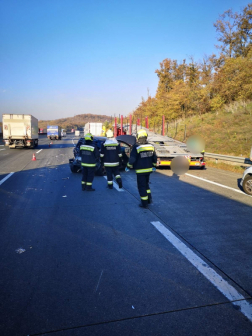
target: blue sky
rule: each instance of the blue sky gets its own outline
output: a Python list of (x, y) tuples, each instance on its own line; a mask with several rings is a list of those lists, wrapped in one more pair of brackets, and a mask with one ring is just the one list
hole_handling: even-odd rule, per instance
[(190, 0), (171, 1), (167, 0), (57, 0), (0, 0), (0, 113), (27, 113), (44, 120), (73, 116), (77, 114), (90, 113), (111, 115), (118, 114), (126, 115), (133, 111), (141, 101), (141, 97), (147, 97), (147, 87), (152, 97), (156, 92), (158, 81), (155, 71), (163, 59), (170, 58), (180, 61), (191, 56), (197, 60), (216, 51), (217, 37), (213, 24), (224, 11), (230, 8), (238, 12), (250, 1), (236, 0)]

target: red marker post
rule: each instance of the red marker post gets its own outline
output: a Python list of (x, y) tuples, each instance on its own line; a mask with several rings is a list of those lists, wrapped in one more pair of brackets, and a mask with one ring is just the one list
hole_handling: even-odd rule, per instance
[(114, 138), (116, 138), (117, 134), (117, 118), (115, 118), (114, 131)]
[(123, 115), (121, 115), (121, 136), (123, 133)]
[(149, 128), (148, 117), (145, 117), (145, 126), (148, 130)]

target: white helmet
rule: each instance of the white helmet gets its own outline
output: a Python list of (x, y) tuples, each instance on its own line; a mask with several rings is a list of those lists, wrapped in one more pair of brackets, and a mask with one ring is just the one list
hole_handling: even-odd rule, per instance
[(113, 138), (114, 134), (113, 134), (112, 130), (108, 130), (106, 133), (107, 138)]

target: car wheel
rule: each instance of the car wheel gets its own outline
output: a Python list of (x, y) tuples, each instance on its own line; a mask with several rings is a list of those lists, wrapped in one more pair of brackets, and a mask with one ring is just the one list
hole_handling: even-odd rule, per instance
[(250, 175), (249, 175), (246, 177), (245, 178), (243, 182), (243, 188), (244, 192), (248, 194), (248, 195), (252, 195), (252, 176)]

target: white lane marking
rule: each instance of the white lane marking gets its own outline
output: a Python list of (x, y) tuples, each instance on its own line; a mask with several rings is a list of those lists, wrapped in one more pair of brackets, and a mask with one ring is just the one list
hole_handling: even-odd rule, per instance
[(6, 150), (4, 149), (0, 149), (0, 151)]
[(201, 178), (187, 173), (185, 175), (201, 180), (209, 183), (212, 184), (228, 189), (242, 194), (246, 196), (252, 197), (248, 195), (241, 191), (242, 190), (235, 189), (231, 187), (226, 186), (212, 181), (204, 179), (205, 178)]
[(0, 145), (0, 146), (4, 146), (5, 145)]
[[(116, 190), (120, 192), (124, 192), (124, 189), (122, 188), (120, 189), (116, 182), (113, 181), (113, 186)], [(107, 181), (107, 177), (106, 176), (102, 176), (106, 179)]]
[[(169, 230), (162, 224), (158, 221), (150, 223), (176, 248), (193, 266), (195, 266), (201, 274), (202, 274), (234, 305), (239, 307), (241, 312), (252, 322), (252, 307), (238, 291), (225, 280), (204, 261), (198, 256), (188, 247)], [(243, 301), (236, 301), (241, 300)]]
[(10, 177), (15, 173), (13, 172), (10, 173), (4, 178), (0, 181), (0, 185), (1, 185)]
[(103, 271), (102, 269), (100, 276), (96, 287), (95, 292), (97, 292), (101, 279), (103, 272)]
[(40, 150), (35, 153), (38, 153), (40, 152), (44, 149), (40, 149)]

